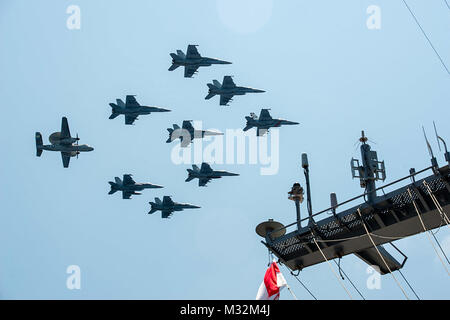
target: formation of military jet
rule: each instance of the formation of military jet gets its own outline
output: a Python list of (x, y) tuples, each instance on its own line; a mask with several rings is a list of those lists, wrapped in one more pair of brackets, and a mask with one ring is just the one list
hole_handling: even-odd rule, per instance
[(262, 109), (259, 117), (254, 113), (250, 113), (250, 116), (246, 116), (247, 123), (243, 131), (246, 131), (254, 127), (258, 128), (257, 129), (257, 136), (262, 136), (272, 127), (279, 127), (283, 125), (296, 125), (300, 123), (281, 119), (276, 119), (272, 118), (269, 112), (270, 109)]
[(116, 99), (116, 104), (110, 103), (112, 109), (112, 113), (108, 119), (114, 119), (120, 115), (125, 115), (125, 125), (133, 125), (134, 121), (138, 119), (138, 116), (143, 115), (147, 115), (153, 112), (170, 112), (171, 110), (158, 107), (154, 106), (141, 106), (137, 101), (133, 95), (127, 95), (125, 104), (121, 99)]
[[(56, 132), (50, 135), (50, 145), (44, 145), (41, 133), (36, 131), (36, 154), (39, 158), (44, 150), (61, 152), (62, 160), (64, 168), (69, 167), (70, 158), (77, 156), (82, 152), (88, 152), (94, 150), (91, 146), (78, 144), (79, 138), (71, 136), (68, 124), (67, 117), (62, 117), (61, 132)], [(189, 78), (195, 74), (200, 67), (209, 66), (216, 64), (231, 64), (231, 62), (213, 58), (201, 57), (195, 45), (188, 45), (186, 55), (180, 49), (176, 53), (171, 53), (172, 61), (169, 71), (173, 71), (180, 66), (184, 66), (184, 77)], [(156, 112), (170, 112), (171, 110), (153, 106), (143, 106), (138, 103), (134, 95), (127, 95), (125, 103), (120, 99), (116, 99), (116, 103), (109, 104), (112, 109), (109, 119), (114, 119), (120, 115), (124, 115), (126, 125), (132, 125), (140, 115), (146, 115)], [(207, 84), (209, 91), (205, 99), (209, 100), (216, 95), (220, 95), (220, 106), (228, 105), (234, 96), (249, 93), (263, 93), (263, 90), (248, 87), (236, 86), (231, 76), (224, 76), (222, 84), (216, 80)], [(190, 120), (184, 120), (181, 129), (177, 124), (173, 124), (173, 128), (168, 128), (169, 136), (167, 143), (180, 139), (180, 147), (187, 147), (194, 139), (209, 136), (224, 135), (220, 132), (195, 129)], [(114, 181), (109, 181), (111, 189), (108, 194), (113, 194), (121, 190), (123, 199), (130, 199), (132, 195), (139, 195), (142, 190), (152, 188), (163, 188), (162, 186), (146, 183), (136, 183), (130, 174), (123, 174), (123, 180), (116, 176)], [(253, 112), (247, 119), (247, 126), (242, 130), (246, 131), (256, 126), (258, 136), (264, 135), (269, 128), (284, 125), (293, 125), (299, 123), (281, 119), (273, 119), (270, 115), (268, 109), (262, 109), (259, 119)], [(205, 186), (213, 179), (218, 179), (224, 176), (238, 176), (239, 174), (223, 171), (213, 170), (209, 164), (203, 162), (200, 169), (197, 165), (192, 165), (192, 169), (187, 169), (188, 175), (186, 182), (199, 178), (198, 186)], [(150, 202), (151, 206), (150, 214), (158, 211), (162, 211), (162, 218), (169, 218), (173, 212), (191, 208), (201, 208), (191, 204), (173, 202), (170, 196), (164, 196), (163, 201), (156, 197), (154, 202)]]
[(171, 197), (169, 196), (164, 196), (162, 202), (159, 198), (155, 197), (155, 202), (149, 202), (151, 206), (151, 209), (148, 214), (152, 214), (156, 212), (157, 211), (161, 211), (162, 215), (162, 218), (168, 218), (176, 211), (182, 211), (185, 209), (192, 209), (201, 208), (198, 206), (186, 203), (179, 203), (172, 201)]
[(169, 133), (169, 137), (166, 141), (166, 143), (170, 143), (176, 139), (180, 139), (180, 143), (181, 147), (187, 147), (194, 139), (198, 138), (202, 138), (206, 136), (210, 136), (223, 135), (223, 133), (219, 132), (204, 130), (196, 130), (192, 124), (192, 120), (184, 120), (182, 124), (182, 129), (177, 124), (173, 124), (173, 128), (167, 128)]
[(40, 132), (36, 132), (35, 136), (36, 142), (36, 154), (39, 158), (44, 150), (51, 151), (56, 151), (61, 152), (62, 160), (64, 169), (69, 167), (70, 159), (72, 157), (77, 157), (82, 152), (89, 152), (94, 150), (94, 148), (87, 145), (79, 145), (78, 142), (80, 140), (78, 136), (74, 137), (71, 136), (70, 132), (67, 117), (62, 117), (61, 131), (52, 133), (49, 137), (50, 145), (44, 145), (43, 142), (42, 136)]
[(262, 90), (248, 87), (236, 86), (231, 76), (224, 76), (222, 84), (218, 80), (213, 80), (213, 83), (208, 83), (207, 85), (209, 89), (208, 94), (205, 98), (207, 101), (216, 95), (220, 95), (220, 106), (228, 106), (228, 103), (233, 100), (232, 98), (236, 95), (244, 95), (247, 93), (263, 93), (266, 91)]
[(197, 165), (192, 165), (192, 169), (187, 169), (188, 173), (188, 178), (184, 182), (188, 182), (196, 178), (199, 179), (198, 186), (204, 186), (213, 179), (218, 179), (224, 176), (239, 176), (239, 174), (229, 172), (225, 171), (213, 170), (208, 163), (203, 162), (200, 169)]
[(213, 64), (231, 64), (231, 62), (226, 61), (213, 58), (203, 57), (200, 55), (195, 45), (188, 45), (186, 55), (182, 50), (177, 50), (177, 53), (169, 53), (172, 58), (172, 64), (168, 70), (172, 71), (176, 69), (180, 66), (184, 66), (184, 77), (189, 78), (196, 74), (199, 67), (203, 67), (210, 66)]
[(118, 191), (122, 191), (122, 199), (129, 199), (133, 195), (138, 195), (142, 194), (136, 191), (141, 191), (145, 189), (159, 188), (163, 188), (163, 186), (153, 184), (149, 183), (136, 183), (133, 179), (131, 174), (123, 174), (123, 182), (119, 177), (115, 177), (115, 182), (109, 181), (111, 188), (110, 192), (107, 194), (113, 194)]

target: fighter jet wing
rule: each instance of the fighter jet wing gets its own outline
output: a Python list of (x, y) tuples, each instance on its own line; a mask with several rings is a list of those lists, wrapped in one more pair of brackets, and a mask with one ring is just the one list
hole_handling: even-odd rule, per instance
[(272, 118), (269, 112), (269, 109), (262, 109), (260, 113), (259, 120), (272, 120)]
[(163, 202), (162, 202), (164, 207), (167, 206), (173, 206), (174, 204), (174, 203), (171, 198), (170, 196), (164, 196), (163, 198)]
[(122, 198), (125, 199), (130, 199), (130, 198), (132, 194), (132, 192), (128, 191), (122, 191)]
[(124, 174), (123, 177), (123, 185), (134, 185), (135, 183), (135, 182), (132, 178), (130, 174)]
[(230, 89), (236, 87), (236, 86), (231, 76), (224, 76), (224, 77), (222, 85), (222, 89)]
[(173, 211), (167, 210), (162, 210), (162, 218), (168, 218), (172, 215)]
[(63, 165), (64, 168), (68, 168), (69, 167), (70, 159), (70, 155), (72, 154), (65, 152), (61, 152), (62, 159)]
[(201, 57), (201, 56), (198, 51), (196, 47), (196, 45), (188, 45), (186, 56), (186, 59), (200, 59)]
[(135, 108), (140, 106), (139, 104), (133, 95), (127, 95), (126, 98), (126, 102), (125, 107), (128, 108)]
[(61, 131), (61, 139), (64, 139), (71, 138), (71, 136), (69, 128), (68, 121), (66, 117), (64, 117), (62, 118)]
[(212, 168), (211, 167), (208, 163), (203, 162), (201, 166), (200, 172), (203, 173), (209, 173), (213, 172)]
[(227, 95), (224, 94), (220, 95), (220, 105), (228, 105), (228, 104), (233, 97), (233, 95)]
[(193, 76), (193, 74), (195, 74), (199, 67), (198, 65), (186, 65), (184, 71), (184, 77), (189, 78)]
[(125, 124), (128, 125), (132, 125), (134, 122), (138, 117), (137, 115), (130, 115), (126, 114), (125, 117)]
[(200, 178), (199, 181), (198, 185), (200, 186), (204, 186), (209, 182), (212, 180), (209, 178)]
[(192, 121), (184, 120), (182, 124), (182, 129), (185, 129), (189, 131), (190, 132), (194, 130), (194, 128), (191, 122)]

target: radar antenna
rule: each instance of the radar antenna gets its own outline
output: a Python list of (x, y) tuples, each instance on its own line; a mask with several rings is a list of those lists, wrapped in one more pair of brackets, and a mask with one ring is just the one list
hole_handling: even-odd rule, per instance
[(376, 186), (375, 182), (380, 180), (383, 181), (386, 179), (386, 173), (384, 161), (379, 161), (377, 155), (377, 151), (372, 151), (370, 146), (371, 145), (367, 144), (368, 139), (365, 135), (365, 131), (362, 131), (361, 136), (362, 137), (358, 140), (362, 143), (360, 148), (361, 152), (362, 166), (358, 159), (352, 158), (351, 163), (352, 178), (360, 178), (360, 186), (365, 189), (368, 196), (368, 201), (373, 202), (376, 197)]
[(445, 159), (448, 163), (450, 166), (450, 153), (447, 148), (446, 142), (445, 141), (442, 137), (438, 135), (435, 123), (433, 120), (433, 124), (437, 141), (438, 143), (439, 150), (441, 151), (440, 142), (441, 140), (444, 146), (444, 153)]
[(434, 156), (432, 148), (427, 138), (425, 130), (423, 126), (422, 127), (422, 128), (424, 136), (427, 146), (429, 154), (431, 158), (431, 162), (433, 169), (433, 171), (436, 171), (438, 167), (438, 164), (435, 156)]

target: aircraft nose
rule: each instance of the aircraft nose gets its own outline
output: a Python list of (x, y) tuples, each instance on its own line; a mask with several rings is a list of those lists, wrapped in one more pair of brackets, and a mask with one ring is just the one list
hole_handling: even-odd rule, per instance
[(170, 112), (173, 110), (167, 109), (162, 108), (161, 111), (164, 112)]

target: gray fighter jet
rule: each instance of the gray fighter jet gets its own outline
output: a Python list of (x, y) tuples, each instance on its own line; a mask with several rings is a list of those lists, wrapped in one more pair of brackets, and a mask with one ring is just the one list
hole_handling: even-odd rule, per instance
[(163, 188), (163, 186), (146, 183), (136, 183), (132, 178), (132, 174), (123, 174), (123, 182), (119, 177), (115, 177), (115, 182), (109, 181), (111, 188), (110, 192), (107, 194), (113, 194), (118, 191), (122, 191), (122, 199), (130, 199), (131, 195), (141, 195), (136, 191), (141, 191), (145, 189), (156, 188)]
[(220, 95), (220, 105), (227, 106), (229, 102), (233, 100), (233, 96), (238, 95), (244, 95), (247, 93), (261, 93), (265, 92), (264, 90), (256, 89), (248, 87), (244, 87), (236, 86), (231, 76), (224, 76), (222, 85), (218, 80), (213, 80), (213, 83), (208, 83), (207, 85), (209, 88), (208, 94), (205, 98), (206, 100), (210, 99), (216, 95)]
[(78, 143), (79, 140), (78, 133), (76, 137), (72, 137), (70, 133), (68, 122), (66, 117), (62, 117), (61, 131), (52, 133), (49, 137), (50, 145), (44, 145), (43, 142), (42, 136), (40, 132), (36, 132), (35, 136), (36, 144), (36, 154), (39, 158), (44, 150), (51, 151), (56, 151), (61, 152), (62, 160), (64, 168), (69, 168), (70, 157), (77, 157), (82, 152), (87, 152), (92, 151), (95, 149), (85, 144), (80, 146)]
[(177, 139), (181, 139), (181, 147), (186, 147), (196, 138), (202, 138), (206, 136), (224, 135), (220, 132), (209, 131), (205, 130), (195, 130), (192, 124), (192, 120), (185, 120), (182, 124), (182, 129), (177, 124), (173, 124), (173, 128), (167, 128), (169, 133), (169, 137), (166, 141), (167, 144)]
[(206, 186), (207, 183), (211, 181), (211, 179), (218, 179), (223, 177), (224, 176), (239, 176), (239, 174), (227, 172), (228, 171), (220, 171), (212, 170), (211, 166), (210, 165), (206, 163), (202, 163), (200, 170), (197, 165), (192, 165), (192, 169), (187, 169), (188, 173), (188, 178), (184, 181), (188, 182), (194, 179), (194, 178), (198, 178), (199, 180), (198, 186)]
[(153, 107), (149, 106), (142, 106), (136, 101), (135, 96), (131, 95), (126, 95), (126, 104), (120, 99), (116, 99), (116, 104), (112, 103), (108, 104), (112, 107), (112, 113), (109, 119), (113, 119), (120, 115), (125, 115), (125, 125), (132, 125), (136, 119), (137, 120), (139, 115), (147, 115), (153, 112), (170, 112), (171, 110), (166, 109), (154, 106)]
[(254, 127), (258, 128), (257, 129), (257, 136), (262, 136), (272, 127), (279, 127), (283, 125), (296, 125), (300, 123), (281, 119), (276, 119), (272, 118), (269, 112), (270, 109), (262, 109), (258, 118), (255, 113), (250, 113), (250, 116), (246, 116), (247, 123), (243, 131), (246, 131)]
[(155, 202), (149, 202), (151, 206), (151, 210), (150, 210), (149, 214), (153, 214), (157, 211), (161, 211), (162, 213), (162, 218), (168, 218), (176, 211), (182, 211), (185, 209), (192, 209), (199, 208), (201, 207), (190, 204), (184, 203), (179, 203), (173, 202), (170, 196), (164, 196), (162, 202), (159, 198), (155, 197)]
[(177, 50), (177, 53), (171, 53), (170, 55), (172, 58), (172, 66), (167, 70), (172, 71), (176, 69), (180, 66), (184, 66), (184, 77), (188, 78), (192, 77), (192, 75), (197, 73), (197, 68), (205, 66), (210, 66), (213, 64), (231, 64), (231, 62), (221, 60), (213, 58), (202, 57), (197, 50), (196, 45), (188, 45), (187, 51), (186, 55), (182, 50)]

